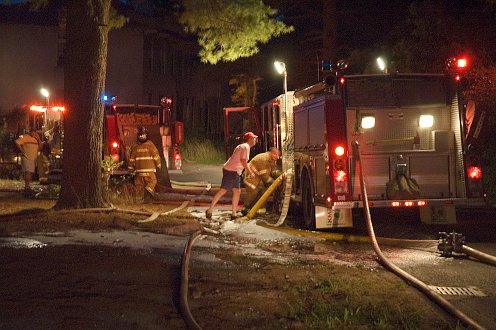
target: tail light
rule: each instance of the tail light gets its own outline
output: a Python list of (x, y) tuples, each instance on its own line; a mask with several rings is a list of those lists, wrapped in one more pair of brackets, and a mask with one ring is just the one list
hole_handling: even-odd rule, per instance
[(482, 169), (480, 159), (475, 146), (470, 145), (466, 147), (468, 151), (465, 158), (466, 164), (467, 193), (469, 197), (475, 197), (473, 198), (483, 197), (483, 186)]
[(469, 166), (467, 170), (467, 175), (469, 179), (481, 179), (482, 177), (482, 171), (480, 167), (478, 166)]
[(120, 147), (118, 142), (117, 141), (113, 141), (111, 144), (111, 148), (110, 152), (111, 156), (115, 161), (119, 161), (120, 159)]
[(333, 169), (334, 193), (337, 194), (348, 194), (348, 175), (346, 163), (345, 159), (346, 155), (346, 149), (342, 145), (338, 145), (334, 147), (334, 154), (335, 158), (333, 160)]
[(342, 170), (336, 170), (338, 171), (334, 171), (334, 180), (337, 182), (346, 182), (348, 178), (346, 172)]
[(182, 159), (180, 151), (181, 150), (177, 147), (176, 146), (173, 150), (173, 156), (174, 164), (173, 162), (174, 169), (179, 170), (181, 170), (182, 166)]

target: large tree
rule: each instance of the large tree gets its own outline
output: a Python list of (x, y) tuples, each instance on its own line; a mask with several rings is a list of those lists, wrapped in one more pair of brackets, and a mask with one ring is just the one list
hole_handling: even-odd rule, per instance
[(60, 196), (57, 204), (58, 208), (80, 208), (101, 207), (105, 205), (101, 175), (103, 120), (103, 106), (101, 97), (105, 86), (109, 24), (111, 0), (81, 0), (66, 2), (67, 15), (64, 78), (65, 104), (67, 109), (64, 119), (64, 172)]

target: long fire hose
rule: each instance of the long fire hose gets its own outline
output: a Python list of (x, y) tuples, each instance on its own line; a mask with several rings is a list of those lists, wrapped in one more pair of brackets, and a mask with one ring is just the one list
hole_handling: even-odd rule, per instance
[(482, 252), (465, 245), (464, 244), (461, 248), (461, 252), (480, 260), (489, 264), (496, 265), (496, 257), (493, 256)]
[(181, 263), (181, 271), (180, 294), (180, 305), (181, 313), (186, 324), (190, 329), (201, 329), (191, 313), (188, 302), (188, 296), (189, 274), (189, 264), (191, 247), (202, 232), (202, 230), (198, 230), (190, 236), (190, 237), (184, 248), (183, 255)]
[(430, 288), (426, 284), (392, 263), (384, 256), (377, 242), (371, 218), (366, 189), (360, 156), (359, 145), (357, 141), (352, 142), (353, 153), (355, 160), (360, 166), (360, 173), (359, 177), (362, 196), (364, 215), (366, 220), (368, 233), (370, 237), (372, 245), (382, 264), (391, 271), (418, 289), (452, 315), (467, 325), (476, 329), (484, 329), (481, 325), (458, 309), (453, 305)]

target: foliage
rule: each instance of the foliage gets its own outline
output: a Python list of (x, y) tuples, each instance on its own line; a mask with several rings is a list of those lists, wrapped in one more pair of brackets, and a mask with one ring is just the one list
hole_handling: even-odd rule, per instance
[(233, 77), (229, 80), (229, 84), (232, 89), (232, 93), (231, 98), (233, 105), (238, 106), (242, 106), (246, 107), (251, 106), (255, 106), (257, 102), (258, 90), (258, 82), (262, 79), (259, 77), (253, 77), (246, 74), (240, 74)]
[(409, 8), (409, 17), (401, 33), (401, 37), (394, 47), (394, 53), (395, 61), (393, 70), (398, 70), (402, 72), (442, 72), (444, 69), (444, 59), (448, 58), (456, 48), (454, 44), (457, 36), (453, 30), (457, 25), (453, 18), (449, 16), (443, 3), (427, 1), (412, 3)]
[(274, 18), (278, 11), (266, 5), (260, 0), (232, 0), (228, 1), (218, 0), (183, 0), (184, 10), (178, 20), (185, 26), (187, 31), (198, 35), (198, 41), (201, 48), (199, 55), (202, 61), (206, 63), (215, 64), (220, 61), (231, 62), (243, 57), (249, 57), (259, 52), (259, 44), (265, 44), (273, 37), (291, 32), (295, 29)]
[[(493, 159), (496, 159), (496, 145), (493, 143), (484, 143), (481, 148), (482, 158), (481, 156), (484, 188), (487, 195), (488, 202), (492, 205), (496, 205), (496, 164)], [(486, 123), (486, 132), (494, 132), (496, 129), (496, 116), (492, 115), (494, 116), (490, 116)]]
[(225, 157), (223, 149), (214, 143), (212, 140), (206, 139), (203, 137), (186, 137), (185, 141), (182, 147), (182, 156), (184, 160), (194, 162), (205, 164), (220, 164), (225, 161)]
[(484, 106), (488, 111), (496, 112), (495, 105), (496, 107), (496, 66), (486, 67), (481, 67), (479, 66), (468, 72), (464, 76), (465, 81), (463, 82), (467, 85), (467, 89), (463, 93), (464, 97), (469, 100), (474, 100), (476, 104)]
[(123, 161), (118, 161), (113, 158), (114, 157), (110, 157), (103, 160), (102, 159), (101, 166), (103, 173), (111, 173), (112, 171), (117, 169), (123, 165)]

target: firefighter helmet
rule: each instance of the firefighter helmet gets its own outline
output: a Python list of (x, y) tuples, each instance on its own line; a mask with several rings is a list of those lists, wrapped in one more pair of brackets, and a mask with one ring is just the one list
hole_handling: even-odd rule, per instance
[(139, 143), (143, 143), (147, 141), (148, 139), (148, 130), (144, 127), (142, 126), (138, 128), (137, 138), (138, 142)]

